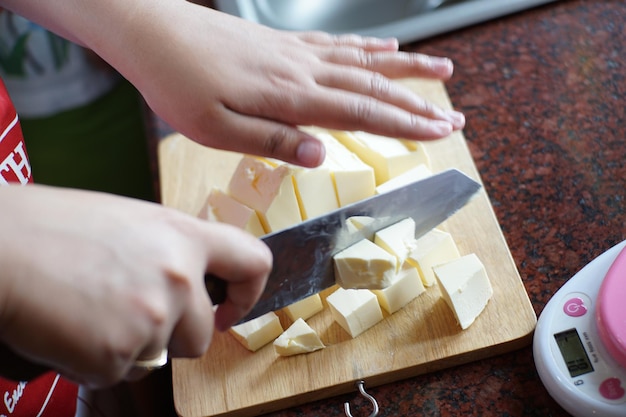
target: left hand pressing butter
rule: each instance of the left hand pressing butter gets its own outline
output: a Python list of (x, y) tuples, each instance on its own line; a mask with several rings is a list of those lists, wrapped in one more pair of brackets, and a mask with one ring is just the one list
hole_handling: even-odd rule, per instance
[(460, 113), (439, 108), (402, 86), (392, 82), (393, 78), (418, 77), (445, 80), (451, 76), (454, 67), (449, 59), (398, 51), (397, 41), (362, 37), (353, 35), (333, 36), (321, 32), (298, 33), (278, 31), (183, 0), (59, 0), (42, 4), (35, 0), (0, 0), (0, 4), (91, 48), (129, 79), (141, 92), (153, 110), (178, 131), (200, 143), (212, 147), (272, 157), (311, 168), (323, 162), (324, 148), (318, 140), (299, 130), (295, 126), (313, 125), (344, 130), (362, 130), (386, 136), (419, 140), (438, 139), (464, 126), (464, 117)]

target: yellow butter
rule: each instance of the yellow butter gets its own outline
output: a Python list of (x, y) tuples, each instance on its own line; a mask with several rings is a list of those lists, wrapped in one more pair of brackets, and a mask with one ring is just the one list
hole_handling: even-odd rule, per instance
[(325, 347), (318, 334), (300, 317), (283, 333), (276, 338), (273, 344), (276, 353), (282, 356), (289, 356), (317, 351)]
[(379, 322), (383, 319), (382, 311), (376, 297), (371, 291), (363, 289), (349, 289), (339, 288), (325, 299), (328, 304), (333, 318), (340, 326), (354, 338)]
[(269, 312), (259, 317), (244, 323), (231, 327), (229, 331), (245, 348), (253, 352), (268, 344), (278, 337), (283, 331), (279, 318), (274, 312)]
[(266, 234), (289, 227), (302, 221), (300, 210), (295, 190), (292, 169), (285, 164), (275, 166), (266, 160), (250, 156), (244, 156), (238, 165), (230, 181), (228, 188), (228, 194), (240, 202), (255, 210)]
[(397, 263), (396, 257), (371, 241), (363, 238), (362, 240), (338, 253), (333, 257), (336, 281), (338, 285), (344, 288), (356, 288), (379, 289), (387, 287), (396, 273)]
[(319, 312), (323, 310), (323, 304), (321, 298), (319, 294), (314, 294), (314, 295), (307, 297), (288, 306), (284, 308), (284, 311), (290, 319), (294, 322), (300, 318), (305, 320), (311, 317)]
[(415, 221), (411, 218), (407, 218), (376, 232), (374, 236), (374, 243), (381, 247), (396, 257), (398, 269), (402, 265), (415, 245)]
[(434, 272), (440, 288), (442, 297), (453, 312), (462, 329), (467, 329), (482, 312), (493, 294), (493, 290), (483, 264), (475, 254), (470, 254), (434, 267)]
[(198, 217), (209, 220), (213, 220), (232, 225), (247, 231), (257, 237), (264, 235), (265, 233), (256, 211), (238, 201), (221, 190), (213, 187)]
[(388, 287), (381, 290), (371, 290), (376, 296), (381, 307), (391, 315), (402, 308), (411, 301), (426, 291), (415, 267), (405, 262), (394, 277)]
[(425, 286), (429, 287), (435, 283), (435, 275), (433, 271), (434, 266), (441, 264), (460, 257), (459, 251), (450, 233), (437, 229), (433, 229), (421, 237), (416, 240), (413, 248), (407, 257), (407, 261), (416, 267)]
[(376, 184), (379, 185), (421, 164), (430, 165), (430, 160), (423, 145), (419, 142), (412, 142), (412, 149), (406, 145), (406, 141), (381, 136), (359, 131), (355, 132), (337, 131), (332, 131), (332, 134), (345, 146), (354, 153), (363, 161), (367, 164), (373, 167), (375, 172)]

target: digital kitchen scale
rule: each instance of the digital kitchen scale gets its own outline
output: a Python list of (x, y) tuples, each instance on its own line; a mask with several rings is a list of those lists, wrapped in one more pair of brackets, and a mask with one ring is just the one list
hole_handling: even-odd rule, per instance
[(552, 397), (567, 411), (577, 417), (599, 416), (616, 417), (626, 417), (626, 240), (605, 252), (587, 265), (576, 274), (552, 297), (539, 317), (534, 336), (533, 349), (535, 364), (542, 382)]

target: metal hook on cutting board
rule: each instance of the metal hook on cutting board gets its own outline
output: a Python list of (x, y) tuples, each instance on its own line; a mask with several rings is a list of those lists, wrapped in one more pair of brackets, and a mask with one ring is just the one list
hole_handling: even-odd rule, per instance
[[(375, 398), (366, 392), (364, 386), (365, 383), (362, 379), (356, 382), (358, 387), (360, 394), (370, 401), (373, 407), (373, 412), (368, 417), (376, 417), (379, 412), (379, 407), (377, 402)], [(348, 402), (344, 402), (344, 407), (345, 413), (347, 417), (353, 417), (350, 411), (350, 406)]]

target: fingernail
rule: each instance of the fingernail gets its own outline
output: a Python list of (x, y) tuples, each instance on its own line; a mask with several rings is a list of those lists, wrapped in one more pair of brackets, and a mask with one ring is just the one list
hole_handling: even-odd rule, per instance
[(456, 111), (453, 110), (448, 113), (450, 120), (452, 123), (455, 129), (461, 129), (465, 124), (465, 117), (463, 113)]
[(316, 139), (310, 137), (302, 140), (298, 146), (296, 152), (296, 159), (299, 164), (306, 167), (315, 167), (319, 165), (323, 162), (325, 155), (325, 151), (323, 145)]

